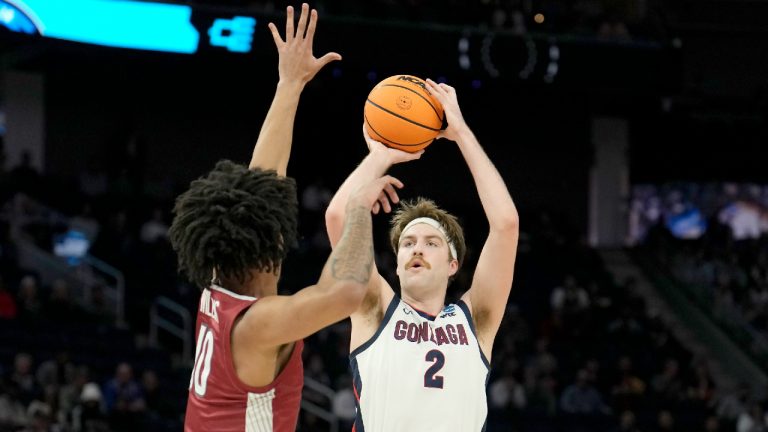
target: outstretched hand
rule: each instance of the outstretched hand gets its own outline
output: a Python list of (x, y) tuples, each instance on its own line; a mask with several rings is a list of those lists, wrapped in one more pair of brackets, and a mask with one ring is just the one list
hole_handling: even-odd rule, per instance
[(433, 96), (442, 104), (447, 123), (447, 128), (439, 133), (437, 138), (445, 138), (453, 141), (457, 141), (460, 132), (467, 128), (467, 126), (462, 114), (459, 106), (455, 89), (451, 86), (444, 83), (438, 83), (428, 78), (426, 81)]
[(370, 152), (373, 154), (380, 155), (386, 159), (389, 165), (401, 163), (419, 159), (424, 152), (424, 150), (412, 153), (406, 152), (401, 150), (388, 147), (382, 143), (371, 138), (367, 131), (364, 123), (363, 126), (363, 135)]
[(392, 209), (392, 205), (400, 201), (395, 188), (400, 189), (405, 185), (399, 180), (389, 175), (385, 175), (363, 185), (350, 195), (349, 201), (348, 205), (361, 205), (370, 209), (374, 214), (378, 214), (381, 209), (388, 214)]
[(315, 9), (310, 10), (308, 4), (303, 2), (297, 28), (294, 27), (294, 10), (291, 5), (286, 8), (287, 13), (285, 33), (285, 40), (283, 40), (275, 24), (270, 22), (268, 26), (272, 34), (279, 56), (279, 65), (278, 65), (280, 80), (284, 82), (297, 82), (303, 85), (310, 81), (320, 69), (332, 61), (341, 60), (341, 56), (335, 52), (330, 52), (319, 58), (314, 57), (312, 50), (314, 36), (316, 28), (318, 15)]

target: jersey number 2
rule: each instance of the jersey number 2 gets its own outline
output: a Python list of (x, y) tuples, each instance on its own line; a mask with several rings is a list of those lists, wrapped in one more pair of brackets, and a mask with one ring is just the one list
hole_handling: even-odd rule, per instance
[(190, 390), (194, 388), (195, 393), (202, 398), (205, 395), (207, 387), (207, 380), (209, 376), (211, 368), (211, 361), (214, 348), (213, 331), (204, 324), (201, 324), (198, 336), (196, 348), (195, 361), (190, 382)]
[(434, 363), (427, 369), (424, 378), (424, 386), (430, 388), (437, 388), (442, 389), (444, 380), (443, 376), (436, 375), (443, 367), (445, 363), (445, 358), (443, 353), (438, 350), (431, 350), (426, 354), (425, 361)]

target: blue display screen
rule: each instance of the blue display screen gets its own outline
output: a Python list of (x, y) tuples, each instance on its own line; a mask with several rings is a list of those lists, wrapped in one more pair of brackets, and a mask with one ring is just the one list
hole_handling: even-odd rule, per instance
[(82, 232), (74, 230), (70, 230), (65, 233), (55, 236), (53, 248), (54, 255), (65, 258), (69, 264), (74, 265), (79, 264), (81, 259), (86, 255), (90, 247), (90, 242)]
[(193, 10), (190, 6), (134, 1), (106, 0), (0, 0), (0, 24), (11, 31), (32, 34), (36, 33), (46, 37), (116, 47), (190, 54), (197, 52), (202, 44), (201, 35), (207, 45), (241, 53), (249, 52), (256, 23), (255, 18), (241, 16), (215, 17), (208, 28), (199, 29), (192, 23)]
[(37, 28), (30, 18), (29, 18), (17, 8), (9, 4), (0, 1), (0, 24), (12, 31), (29, 34), (33, 34), (38, 33)]

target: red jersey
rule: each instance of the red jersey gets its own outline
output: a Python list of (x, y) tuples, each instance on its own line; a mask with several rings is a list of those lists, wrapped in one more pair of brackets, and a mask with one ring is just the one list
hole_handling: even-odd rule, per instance
[(226, 432), (232, 431), (285, 432), (295, 432), (303, 383), (303, 367), (301, 356), (304, 341), (297, 341), (287, 364), (271, 384), (263, 387), (254, 387), (244, 384), (236, 375), (230, 344), (233, 323), (241, 313), (257, 301), (255, 297), (239, 295), (217, 286), (212, 286), (202, 292), (197, 317), (195, 362), (190, 383), (185, 422), (185, 432), (209, 431)]

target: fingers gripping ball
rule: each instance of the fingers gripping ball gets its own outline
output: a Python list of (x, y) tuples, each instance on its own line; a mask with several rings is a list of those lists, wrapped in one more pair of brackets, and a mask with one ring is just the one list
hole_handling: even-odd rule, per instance
[(367, 131), (371, 138), (393, 148), (409, 152), (416, 152), (428, 146), (435, 138), (441, 129), (444, 115), (442, 106), (438, 100), (433, 97), (424, 81), (416, 77), (408, 75), (396, 75), (383, 80), (374, 87), (368, 96), (364, 109), (365, 124)]

